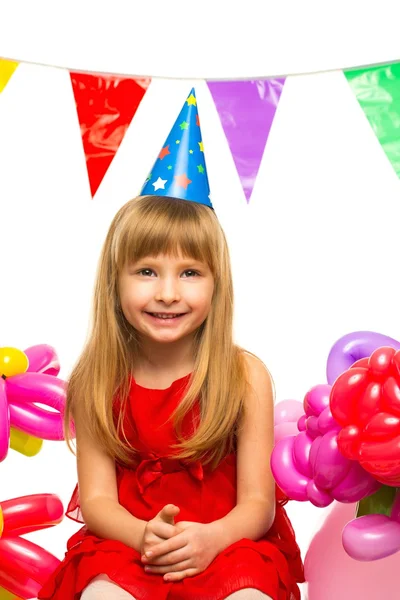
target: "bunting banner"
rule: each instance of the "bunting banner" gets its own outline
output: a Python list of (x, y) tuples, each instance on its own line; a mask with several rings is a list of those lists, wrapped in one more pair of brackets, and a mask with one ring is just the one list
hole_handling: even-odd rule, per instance
[[(87, 168), (91, 197), (94, 197), (147, 91), (152, 78), (143, 78), (70, 71), (64, 69), (68, 74), (72, 86)], [(237, 170), (246, 201), (250, 200), (287, 76), (278, 78), (238, 81), (206, 81)], [(400, 62), (345, 70), (343, 72), (350, 86), (395, 172), (400, 178)], [(0, 57), (0, 94), (5, 88), (20, 63)]]
[(93, 198), (111, 163), (134, 116), (151, 80), (147, 79), (121, 78), (122, 77), (70, 72), (70, 76), (74, 94), (85, 156), (91, 192)]
[(0, 94), (4, 90), (14, 72), (18, 66), (19, 63), (15, 61), (0, 58)]
[(345, 70), (344, 73), (356, 97), (380, 143), (398, 177), (400, 177), (400, 63), (383, 65), (353, 70)]
[(243, 189), (247, 202), (249, 202), (255, 183), (266, 144), (275, 115), (285, 80), (281, 78), (264, 80), (246, 81), (207, 82), (219, 115)]

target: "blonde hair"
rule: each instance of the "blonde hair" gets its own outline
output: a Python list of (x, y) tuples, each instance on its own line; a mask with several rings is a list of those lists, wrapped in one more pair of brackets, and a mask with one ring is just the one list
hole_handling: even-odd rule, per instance
[[(198, 460), (215, 465), (235, 447), (235, 438), (243, 411), (243, 403), (247, 389), (247, 373), (243, 350), (233, 342), (233, 288), (229, 253), (224, 233), (213, 210), (197, 203), (165, 197), (143, 196), (131, 200), (120, 209), (112, 221), (101, 252), (94, 292), (92, 325), (86, 345), (69, 379), (66, 408), (64, 420), (66, 439), (71, 449), (70, 422), (78, 405), (89, 434), (101, 444), (105, 451), (119, 461), (129, 463), (135, 452), (126, 439), (122, 440), (120, 434), (129, 392), (129, 381), (135, 359), (140, 353), (139, 341), (135, 330), (125, 318), (119, 304), (118, 282), (121, 271), (127, 263), (162, 253), (176, 255), (180, 252), (185, 256), (207, 263), (214, 277), (214, 289), (211, 307), (206, 319), (196, 332), (194, 348), (194, 370), (179, 406), (173, 417), (179, 442), (173, 456), (191, 461)], [(197, 399), (200, 406), (200, 423), (191, 438), (185, 439), (181, 432), (183, 418), (193, 406)], [(117, 393), (122, 402), (117, 424), (113, 417), (113, 403)]]

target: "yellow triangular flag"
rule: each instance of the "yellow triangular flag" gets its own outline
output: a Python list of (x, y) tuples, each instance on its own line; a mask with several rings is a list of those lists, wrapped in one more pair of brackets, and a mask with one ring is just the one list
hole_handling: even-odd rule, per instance
[(3, 91), (19, 63), (18, 62), (0, 58), (0, 93)]

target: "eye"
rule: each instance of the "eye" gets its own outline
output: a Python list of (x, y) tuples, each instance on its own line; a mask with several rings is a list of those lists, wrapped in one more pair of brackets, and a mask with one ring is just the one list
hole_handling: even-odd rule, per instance
[(149, 268), (144, 268), (146, 269), (140, 269), (142, 270), (138, 271), (138, 274), (145, 276), (150, 276), (150, 275), (155, 272), (153, 270)]
[(188, 270), (184, 271), (185, 274), (189, 274), (189, 277), (195, 276), (199, 276), (199, 272), (198, 272), (194, 270)]

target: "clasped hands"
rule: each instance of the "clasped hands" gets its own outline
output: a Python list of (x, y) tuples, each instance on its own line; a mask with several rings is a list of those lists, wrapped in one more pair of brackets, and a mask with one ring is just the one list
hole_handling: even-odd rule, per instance
[(218, 553), (218, 547), (215, 531), (211, 524), (206, 524), (182, 521), (175, 524), (174, 519), (181, 511), (177, 506), (170, 504), (165, 506), (155, 517), (146, 524), (141, 546), (141, 560), (147, 573), (163, 575), (164, 580), (170, 582), (176, 582), (198, 574), (206, 569)]

